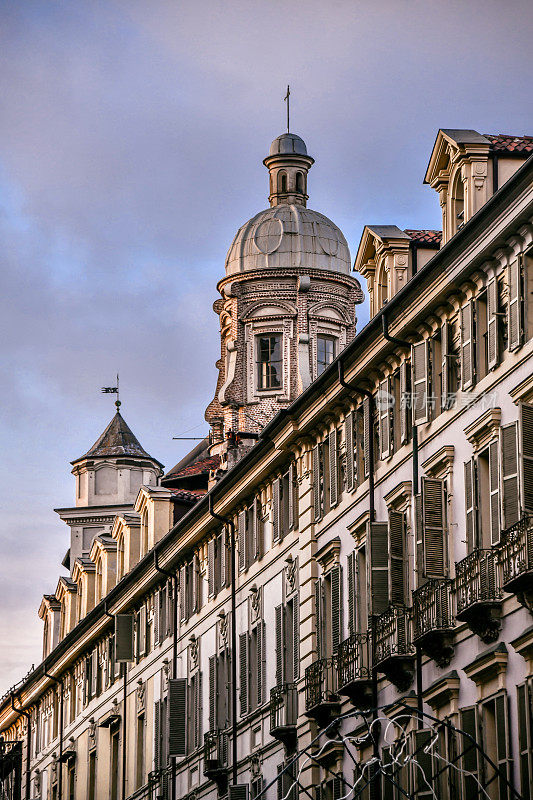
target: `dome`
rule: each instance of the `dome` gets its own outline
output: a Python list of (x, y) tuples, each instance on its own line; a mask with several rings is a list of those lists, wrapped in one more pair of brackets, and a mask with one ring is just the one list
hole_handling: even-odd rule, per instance
[(307, 155), (307, 149), (305, 143), (302, 138), (295, 134), (289, 133), (285, 133), (275, 138), (270, 147), (269, 156), (292, 154)]
[(281, 204), (262, 211), (241, 227), (238, 231), (228, 252), (225, 266), (227, 275), (268, 268), (297, 268), (322, 269), (350, 274), (351, 262), (348, 245), (340, 229), (325, 216), (302, 205), (288, 204)]

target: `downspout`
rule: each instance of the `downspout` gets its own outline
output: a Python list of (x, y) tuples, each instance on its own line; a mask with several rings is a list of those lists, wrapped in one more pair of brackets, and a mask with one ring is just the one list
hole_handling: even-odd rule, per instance
[[(423, 724), (423, 699), (422, 694), (423, 690), (422, 669), (422, 653), (420, 644), (416, 644), (416, 681), (418, 724), (418, 728), (422, 730)], [(419, 466), (417, 426), (413, 424), (412, 427), (412, 487), (413, 495), (417, 495), (419, 490)], [(386, 313), (382, 314), (382, 332), (385, 339), (390, 342), (403, 347), (411, 347), (410, 343), (392, 336), (388, 332), (388, 322)], [(413, 257), (416, 252), (416, 247), (413, 251)], [(414, 265), (416, 265), (416, 259), (413, 258)]]
[(64, 692), (63, 681), (50, 674), (45, 670), (44, 675), (55, 682), (56, 684), (60, 686), (60, 708), (59, 731), (59, 760), (58, 793), (60, 800), (62, 800), (63, 770), (63, 763), (62, 759), (63, 753), (63, 738), (64, 716)]
[[(172, 581), (172, 614), (173, 618), (172, 625), (173, 647), (172, 668), (173, 679), (177, 678), (178, 666), (178, 595), (177, 574), (169, 572), (158, 565), (158, 552), (154, 547), (154, 567), (159, 573), (164, 575)], [(172, 757), (171, 766), (171, 796), (172, 800), (176, 799), (176, 760)]]
[(231, 636), (231, 646), (232, 650), (231, 663), (231, 671), (232, 693), (231, 701), (232, 705), (232, 780), (234, 785), (238, 784), (237, 744), (237, 661), (236, 628), (236, 568), (235, 545), (235, 527), (232, 520), (215, 513), (213, 506), (213, 495), (208, 494), (209, 512), (211, 516), (229, 527), (230, 531), (231, 565), (231, 611), (232, 615)]
[(12, 709), (21, 716), (25, 717), (27, 721), (27, 747), (26, 770), (26, 777), (25, 796), (26, 800), (30, 800), (30, 781), (31, 769), (30, 765), (31, 761), (31, 718), (30, 713), (21, 708), (22, 709), (16, 709), (14, 702), (15, 697), (13, 693), (10, 695), (11, 701)]

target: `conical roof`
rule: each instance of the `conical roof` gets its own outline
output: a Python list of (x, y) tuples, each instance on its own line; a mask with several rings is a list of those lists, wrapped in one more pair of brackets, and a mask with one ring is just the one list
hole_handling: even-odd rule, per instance
[(91, 458), (113, 456), (143, 457), (159, 463), (148, 454), (141, 445), (118, 410), (115, 415), (107, 427), (95, 443), (86, 454), (75, 460), (77, 461), (87, 458)]

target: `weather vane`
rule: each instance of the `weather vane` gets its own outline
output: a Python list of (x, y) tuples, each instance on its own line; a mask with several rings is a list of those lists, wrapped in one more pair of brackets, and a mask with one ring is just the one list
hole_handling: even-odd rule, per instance
[(287, 105), (287, 133), (291, 132), (290, 131), (290, 88), (288, 84), (287, 88), (287, 92), (284, 101), (286, 101)]
[(110, 387), (101, 387), (102, 393), (107, 393), (116, 394), (117, 398), (115, 404), (118, 412), (121, 405), (119, 398), (119, 375), (117, 372), (116, 379), (116, 386)]

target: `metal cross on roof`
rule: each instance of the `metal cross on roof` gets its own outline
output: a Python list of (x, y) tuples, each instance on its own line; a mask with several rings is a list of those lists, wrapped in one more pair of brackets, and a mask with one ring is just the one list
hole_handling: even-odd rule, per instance
[(286, 101), (287, 105), (287, 133), (291, 132), (290, 131), (290, 104), (289, 106), (290, 100), (290, 88), (288, 84), (287, 88), (287, 92), (284, 101)]

